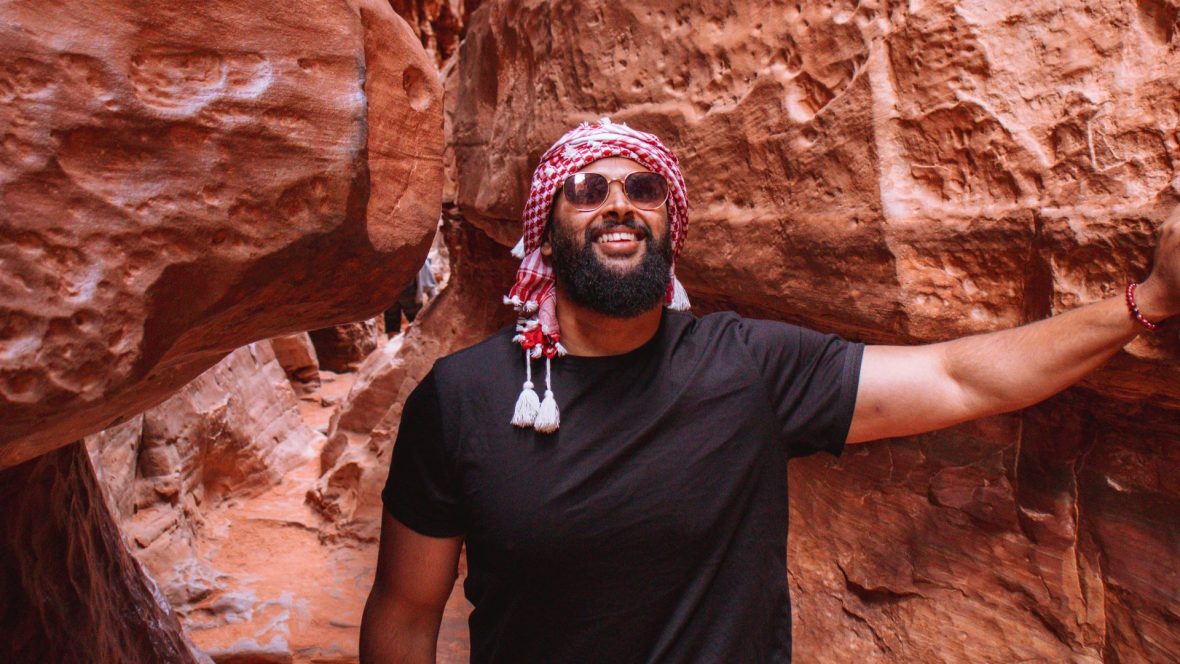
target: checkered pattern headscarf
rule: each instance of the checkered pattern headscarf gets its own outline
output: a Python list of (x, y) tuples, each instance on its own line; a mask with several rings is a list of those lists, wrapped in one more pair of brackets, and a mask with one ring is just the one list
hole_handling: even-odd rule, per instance
[(596, 122), (584, 123), (568, 132), (543, 154), (532, 178), (530, 192), (523, 214), (523, 235), (513, 254), (522, 259), (514, 284), (505, 299), (518, 313), (517, 334), (513, 341), (522, 345), (526, 355), (527, 377), (512, 423), (550, 433), (558, 427), (557, 412), (551, 389), (547, 389), (545, 401), (538, 404), (531, 380), (531, 360), (543, 357), (547, 360), (546, 371), (548, 388), (549, 360), (566, 352), (560, 342), (560, 331), (556, 315), (556, 297), (553, 271), (540, 249), (555, 193), (567, 177), (594, 161), (612, 156), (631, 159), (650, 171), (662, 174), (669, 184), (669, 196), (666, 206), (672, 246), (672, 272), (665, 303), (670, 309), (685, 310), (689, 308), (687, 295), (675, 275), (675, 263), (684, 241), (688, 223), (688, 206), (685, 183), (676, 158), (657, 136), (603, 118)]

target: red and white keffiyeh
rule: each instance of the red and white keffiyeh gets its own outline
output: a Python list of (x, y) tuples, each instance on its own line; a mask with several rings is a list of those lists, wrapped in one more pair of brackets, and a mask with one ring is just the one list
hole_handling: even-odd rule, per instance
[[(609, 157), (625, 157), (664, 177), (669, 184), (669, 196), (666, 204), (672, 247), (672, 272), (665, 305), (678, 311), (690, 308), (687, 295), (675, 275), (675, 263), (684, 241), (688, 223), (688, 206), (685, 183), (676, 156), (655, 136), (603, 118), (596, 122), (584, 123), (562, 136), (541, 158), (532, 178), (530, 193), (523, 214), (523, 237), (512, 253), (522, 259), (514, 285), (504, 300), (518, 312), (517, 336), (513, 340), (524, 348), (527, 368), (524, 388), (518, 400), (512, 424), (548, 433), (558, 429), (559, 419), (549, 380), (549, 360), (566, 353), (560, 342), (553, 271), (540, 249), (555, 194), (566, 178), (592, 162)], [(544, 401), (538, 399), (531, 380), (531, 359), (546, 358), (546, 388)]]

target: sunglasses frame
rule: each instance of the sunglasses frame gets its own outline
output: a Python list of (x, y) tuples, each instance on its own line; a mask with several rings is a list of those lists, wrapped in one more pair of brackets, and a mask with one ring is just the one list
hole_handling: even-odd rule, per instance
[[(662, 175), (653, 171), (637, 171), (620, 178), (608, 178), (604, 175), (597, 173), (575, 173), (566, 177), (561, 186), (562, 194), (568, 204), (582, 212), (590, 212), (598, 209), (609, 199), (612, 185), (616, 182), (621, 183), (623, 193), (626, 199), (637, 208), (649, 211), (657, 210), (666, 203), (671, 193), (671, 187), (666, 178)], [(638, 175), (655, 175), (664, 181), (665, 194), (662, 200), (657, 204), (651, 207), (647, 207), (638, 203), (628, 194), (626, 182), (630, 177)], [(606, 192), (601, 201), (592, 207), (584, 208), (574, 203), (568, 193), (568, 188), (573, 178), (578, 176), (593, 176), (600, 177), (606, 180)]]

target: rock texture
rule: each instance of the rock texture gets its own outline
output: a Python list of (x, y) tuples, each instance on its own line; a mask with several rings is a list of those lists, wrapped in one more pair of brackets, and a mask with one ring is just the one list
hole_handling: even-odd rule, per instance
[(515, 272), (515, 261), (496, 243), (469, 224), (455, 218), (444, 222), (443, 231), (450, 259), (447, 285), (402, 337), (397, 337), (367, 358), (358, 371), (353, 387), (332, 416), (321, 461), (323, 475), (308, 495), (308, 501), (331, 521), (336, 532), (353, 537), (375, 539), (379, 532), (381, 511), (380, 492), (384, 484), (404, 400), (440, 357), (474, 344), (514, 320), (511, 309), (501, 304), (502, 286)]
[(11, 466), (156, 404), (232, 350), (254, 339), (372, 316), (385, 309), (421, 264), (439, 215), (443, 110), (435, 66), (407, 25), (383, 2), (368, 0), (301, 5), (299, 12), (279, 2), (213, 2), (195, 13), (188, 3), (167, 0), (144, 7), (116, 0), (80, 6), (32, 1), (6, 2), (0, 42), (0, 195), (0, 265), (0, 468)]
[(0, 608), (0, 660), (7, 662), (51, 662), (65, 664), (100, 662), (166, 662), (184, 664), (210, 661), (192, 650), (167, 602), (124, 545), (83, 446), (77, 443), (0, 472)]
[[(354, 382), (355, 375), (323, 372), (315, 390), (297, 401), (267, 341), (240, 348), (168, 400), (128, 422), (86, 439), (108, 497), (134, 553), (150, 572), (196, 645), (216, 662), (356, 662), (360, 618), (375, 566), (380, 511), (373, 508), (374, 489), (366, 499), (367, 510), (338, 523), (339, 512), (325, 512), (305, 497), (321, 486), (323, 438), (312, 429), (327, 428), (329, 417)], [(466, 661), (466, 606), (460, 590), (448, 611), (440, 662)], [(384, 480), (385, 465), (366, 464), (366, 479)], [(357, 488), (337, 481), (332, 487)]]
[[(82, 661), (52, 627), (77, 622), (83, 642), (115, 661), (187, 661), (194, 658), (159, 596), (167, 597), (195, 642), (218, 661), (354, 661), (358, 619), (372, 574), (383, 484), (403, 400), (437, 357), (477, 341), (512, 319), (499, 300), (515, 268), (509, 256), (533, 163), (569, 124), (605, 115), (663, 135), (682, 157), (694, 212), (681, 274), (700, 311), (722, 308), (796, 322), (871, 342), (917, 343), (1015, 325), (1110, 295), (1146, 269), (1155, 227), (1180, 196), (1180, 39), (1172, 0), (1028, 2), (797, 3), (393, 2), (413, 31), (373, 0), (304, 6), (215, 2), (198, 14), (168, 1), (134, 13), (116, 5), (58, 8), (10, 2), (0, 37), (0, 201), (0, 313), (0, 469), (145, 409), (247, 341), (377, 315), (419, 266), (439, 210), (442, 105), (430, 56), (447, 63), (446, 239), (452, 262), (450, 283), (407, 332), (367, 355), (355, 375), (324, 372), (315, 391), (309, 354), (274, 357), (267, 342), (238, 350), (170, 400), (87, 441), (128, 545), (161, 585), (158, 593), (123, 549), (78, 446), (0, 472), (0, 504), (31, 507), (0, 511), (0, 592), (19, 606), (0, 605), (6, 661)], [(1136, 342), (1083, 385), (1034, 408), (911, 439), (852, 448), (840, 459), (812, 458), (793, 463), (789, 578), (796, 604), (795, 656), (802, 661), (1154, 662), (1180, 660), (1180, 424), (1180, 344), (1174, 329)], [(464, 661), (464, 602), (452, 596), (439, 661)], [(296, 400), (287, 377), (305, 379), (308, 399)]]
[(368, 319), (310, 331), (310, 339), (314, 345), (320, 368), (339, 373), (355, 371), (365, 359), (369, 355), (386, 342), (386, 336), (383, 315)]
[(318, 467), (318, 450), (324, 440), (300, 414), (309, 405), (298, 401), (268, 341), (240, 348), (169, 399), (128, 422), (86, 439), (131, 550), (150, 572), (198, 646), (217, 661), (292, 661), (293, 651), (304, 650), (303, 658), (325, 657), (335, 650), (355, 653), (353, 628), (329, 626), (331, 615), (340, 622), (363, 606), (363, 592), (339, 593), (339, 578), (346, 573), (364, 575), (370, 565), (367, 552), (348, 548), (327, 550), (318, 543), (315, 514), (300, 505), (305, 487), (298, 482), (304, 467)]
[(319, 362), (315, 348), (308, 333), (301, 333), (294, 335), (288, 335), (272, 338), (270, 343), (277, 360), (284, 370), (297, 394), (302, 395), (318, 390), (321, 384), (319, 372)]
[(435, 56), (440, 68), (457, 50), (471, 13), (480, 4), (480, 0), (390, 0), (390, 4), (397, 13), (404, 18), (419, 37), (424, 47)]
[[(1170, 14), (1149, 3), (1119, 2), (1096, 9), (1085, 3), (992, 4), (942, 1), (917, 4), (828, 2), (786, 6), (753, 3), (687, 8), (661, 2), (633, 5), (592, 2), (572, 7), (535, 1), (488, 3), (473, 16), (460, 55), (452, 139), (458, 162), (457, 203), (462, 214), (506, 245), (515, 242), (531, 169), (542, 151), (573, 123), (606, 115), (658, 133), (675, 148), (684, 166), (693, 212), (682, 277), (699, 303), (795, 320), (878, 342), (927, 341), (1009, 326), (1110, 295), (1145, 271), (1154, 228), (1177, 201), (1173, 162), (1180, 157), (1180, 111), (1174, 96), (1180, 52), (1158, 39)], [(1176, 338), (1139, 343), (1090, 384), (1112, 394), (1155, 398), (1180, 408)]]
[(890, 444), (855, 448), (841, 460), (811, 459), (792, 467), (792, 582), (799, 615), (797, 650), (818, 661), (1173, 661), (1180, 649), (1175, 598), (1180, 595), (1180, 575), (1176, 571), (1180, 492), (1172, 478), (1179, 462), (1180, 419), (1174, 413), (1128, 404), (1113, 413), (1106, 400), (1076, 391), (1024, 412)]
[(310, 458), (322, 437), (303, 421), (293, 392), (267, 341), (238, 349), (166, 401), (130, 421), (86, 440), (134, 553), (151, 571), (171, 605), (184, 615), (218, 588), (217, 576), (204, 566), (196, 555), (206, 515), (277, 485), (288, 471)]
[[(1170, 2), (892, 3), (580, 3), (489, 1), (471, 16), (449, 86), (455, 93), (451, 143), (455, 151), (457, 212), (507, 248), (515, 241), (531, 169), (542, 151), (573, 123), (605, 115), (662, 135), (680, 155), (689, 187), (693, 218), (680, 275), (701, 311), (730, 307), (746, 314), (798, 322), (870, 342), (917, 343), (1012, 326), (1109, 296), (1145, 273), (1156, 227), (1180, 198), (1180, 74), (1176, 7)], [(1180, 346), (1174, 329), (1138, 340), (1077, 389), (1034, 409), (917, 438), (854, 448), (841, 460), (809, 459), (792, 467), (791, 581), (796, 600), (796, 656), (807, 661), (1170, 661), (1180, 658), (1177, 491), (1180, 407)]]

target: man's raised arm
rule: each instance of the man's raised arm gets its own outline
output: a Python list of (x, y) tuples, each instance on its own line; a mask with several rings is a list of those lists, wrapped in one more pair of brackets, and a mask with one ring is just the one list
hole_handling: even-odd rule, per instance
[[(1125, 298), (1121, 295), (1021, 327), (922, 346), (870, 346), (865, 349), (855, 410), (847, 441), (851, 443), (915, 434), (1032, 405), (1076, 383), (1147, 328), (1131, 316)], [(1161, 229), (1152, 274), (1134, 290), (1134, 299), (1142, 315), (1149, 321), (1158, 322), (1180, 313), (1180, 208), (1176, 209)]]
[(386, 513), (383, 517), (382, 530), (375, 581), (364, 610), (360, 638), (360, 661), (366, 664), (434, 664), (439, 630), (444, 609), (455, 582), (462, 537), (434, 538), (419, 534), (399, 522)]

